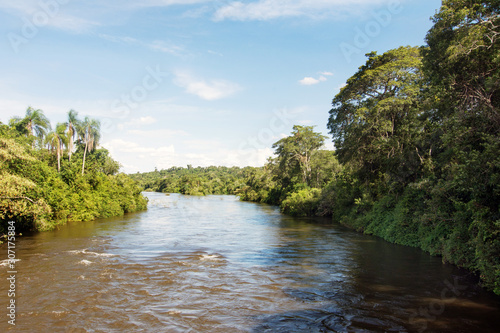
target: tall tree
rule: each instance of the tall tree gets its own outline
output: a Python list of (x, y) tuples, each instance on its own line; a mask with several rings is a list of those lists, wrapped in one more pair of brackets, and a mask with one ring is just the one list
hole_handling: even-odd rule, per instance
[(67, 145), (68, 139), (66, 135), (66, 124), (62, 123), (58, 123), (55, 130), (48, 133), (46, 137), (45, 141), (50, 147), (56, 151), (57, 157), (58, 168), (58, 172), (60, 172), (61, 166), (60, 162), (63, 151), (65, 145)]
[(78, 113), (74, 110), (73, 109), (68, 112), (68, 120), (66, 123), (67, 131), (68, 147), (67, 145), (68, 153), (68, 158), (70, 162), (73, 150), (73, 146), (74, 140), (77, 135), (77, 130), (80, 121), (77, 119)]
[[(431, 84), (429, 93), (433, 101), (432, 120), (436, 125), (435, 136), (440, 138), (440, 149), (436, 165), (440, 175), (440, 183), (435, 186), (434, 197), (439, 193), (439, 189), (444, 189), (443, 207), (447, 204), (449, 208), (444, 211), (451, 222), (449, 227), (454, 229), (473, 254), (471, 259), (464, 259), (458, 256), (459, 250), (443, 256), (445, 260), (463, 261), (474, 269), (480, 271), (484, 283), (500, 294), (500, 263), (498, 259), (500, 252), (500, 214), (499, 210), (500, 200), (500, 27), (500, 0), (443, 0), (442, 6), (433, 18), (434, 24), (426, 36), (428, 46), (424, 53), (424, 70)], [(450, 237), (450, 244), (455, 237)]]
[(483, 1), (475, 0), (444, 0), (442, 6), (433, 18), (434, 24), (426, 36), (428, 47), (424, 52), (424, 70), (432, 85), (429, 92), (434, 98), (433, 120), (440, 125), (441, 150), (440, 163), (447, 180), (452, 182), (448, 187), (457, 190), (456, 195), (463, 201), (471, 200), (494, 211), (498, 211), (498, 196), (499, 190), (498, 177), (500, 161), (500, 143), (498, 139), (500, 135), (500, 1), (496, 0)]
[(422, 87), (421, 61), (420, 50), (416, 47), (401, 47), (378, 56), (375, 52), (369, 53), (366, 64), (359, 68), (358, 72), (348, 79), (347, 83), (333, 99), (328, 125), (333, 138), (340, 162), (351, 166), (365, 182), (369, 183), (387, 172), (399, 183), (404, 184), (412, 180), (423, 156), (419, 157), (418, 137), (423, 125), (419, 120), (422, 112), (420, 95)]
[(324, 143), (326, 137), (313, 131), (314, 126), (304, 126), (294, 125), (293, 128), (292, 135), (282, 139), (273, 144), (278, 160), (280, 172), (287, 172), (296, 168), (300, 170), (302, 182), (310, 186), (311, 176), (311, 158), (314, 152), (318, 150)]
[(87, 117), (85, 117), (83, 121), (79, 124), (78, 129), (78, 134), (84, 145), (84, 152), (82, 166), (82, 175), (83, 177), (85, 166), (85, 161), (87, 152), (91, 152), (93, 150), (98, 146), (100, 137), (100, 123), (98, 120)]
[(35, 109), (31, 107), (28, 107), (24, 118), (17, 117), (11, 118), (10, 124), (13, 125), (21, 123), (25, 124), (28, 135), (32, 135), (36, 137), (39, 141), (39, 143), (42, 143), (45, 135), (51, 129), (50, 122), (41, 109)]
[(444, 0), (440, 9), (433, 18), (434, 25), (429, 31), (426, 38), (429, 47), (424, 50), (424, 69), (434, 88), (432, 94), (436, 96), (436, 100), (441, 101), (439, 117), (444, 117), (451, 112), (457, 111), (462, 118), (476, 114), (480, 114), (487, 122), (486, 127), (491, 128), (500, 126), (500, 114), (498, 110), (500, 102), (500, 0)]

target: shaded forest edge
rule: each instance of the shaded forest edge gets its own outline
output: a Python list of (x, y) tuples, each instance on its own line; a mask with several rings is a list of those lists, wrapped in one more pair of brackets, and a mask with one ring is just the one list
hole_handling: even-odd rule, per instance
[(335, 152), (320, 150), (325, 138), (306, 126), (295, 126), (291, 135), (274, 143), (275, 155), (263, 168), (174, 168), (134, 176), (149, 190), (190, 194), (237, 194), (243, 200), (279, 205), (284, 213), (298, 216), (329, 215), (336, 221), (364, 233), (378, 236), (393, 243), (416, 247), (478, 274), (484, 287), (500, 295), (500, 112), (500, 19), (498, 1), (477, 1), (445, 0), (433, 19), (434, 24), (426, 36), (427, 45), (422, 47), (400, 47), (379, 55), (374, 52), (367, 54), (367, 60), (333, 99), (332, 108), (329, 113), (328, 126), (336, 148)]
[(57, 225), (72, 221), (86, 221), (106, 217), (117, 216), (147, 208), (147, 199), (141, 195), (141, 188), (128, 176), (119, 172), (120, 165), (110, 157), (106, 148), (96, 149), (100, 135), (98, 121), (87, 117), (80, 121), (75, 111), (71, 110), (68, 114), (68, 122), (57, 124), (56, 128), (52, 129), (42, 110), (29, 107), (24, 118), (12, 118), (8, 125), (0, 123), (0, 236), (7, 233), (9, 220), (15, 222), (15, 229), (17, 233), (29, 230), (44, 231), (54, 229)]

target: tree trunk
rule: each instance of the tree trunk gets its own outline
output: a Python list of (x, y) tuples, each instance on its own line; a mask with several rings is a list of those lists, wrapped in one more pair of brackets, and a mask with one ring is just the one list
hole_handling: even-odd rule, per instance
[(58, 172), (60, 172), (60, 149), (58, 149), (57, 152), (58, 166)]
[(82, 168), (82, 177), (84, 174), (85, 161), (86, 157), (87, 147), (87, 143), (86, 141), (85, 147), (83, 159)]
[(71, 141), (70, 141), (68, 145), (68, 150), (69, 162), (71, 162), (72, 151), (73, 145)]

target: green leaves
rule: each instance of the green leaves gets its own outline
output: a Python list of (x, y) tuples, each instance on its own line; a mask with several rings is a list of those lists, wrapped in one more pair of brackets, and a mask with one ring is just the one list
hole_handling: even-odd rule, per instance
[(277, 158), (278, 169), (280, 174), (287, 174), (289, 178), (293, 178), (296, 173), (300, 171), (302, 183), (309, 185), (311, 181), (311, 157), (324, 143), (326, 137), (313, 131), (314, 126), (304, 126), (294, 125), (293, 128), (292, 135), (282, 139), (273, 144)]
[(331, 212), (335, 219), (356, 229), (382, 237), (392, 242), (419, 247), (450, 262), (480, 273), (483, 285), (500, 294), (500, 247), (499, 236), (500, 200), (500, 1), (458, 0), (444, 0), (439, 12), (434, 16), (434, 25), (427, 34), (428, 47), (416, 48), (402, 47), (382, 54), (370, 53), (366, 62), (334, 99), (328, 125), (333, 136), (340, 162), (344, 164), (344, 173), (337, 177), (323, 192), (320, 211)]
[(56, 130), (48, 133), (45, 139), (45, 143), (48, 144), (51, 149), (56, 151), (57, 157), (58, 169), (59, 173), (61, 167), (60, 162), (63, 151), (64, 146), (66, 146), (68, 142), (67, 137), (65, 133), (66, 129), (66, 125), (62, 123), (57, 123)]
[[(17, 137), (2, 127), (0, 133), (0, 233), (2, 233), (8, 221), (16, 221), (19, 231), (28, 230), (51, 230), (58, 224), (68, 220), (81, 221), (123, 214), (129, 212), (146, 209), (147, 200), (140, 194), (141, 190), (133, 180), (123, 174), (112, 176), (118, 172), (119, 164), (110, 158), (106, 149), (101, 149), (89, 153), (89, 168), (85, 177), (79, 174), (80, 165), (79, 161), (75, 159), (71, 162), (64, 160), (62, 172), (58, 173), (49, 163), (53, 155), (47, 153), (45, 149), (32, 149), (23, 137)], [(53, 132), (49, 133), (46, 140), (58, 153), (58, 164), (62, 153), (62, 147), (66, 143), (65, 124), (58, 124)], [(78, 158), (84, 154), (77, 152)]]
[(320, 189), (314, 188), (310, 189), (306, 188), (290, 194), (281, 204), (281, 211), (286, 214), (293, 216), (299, 216), (303, 217), (308, 216), (314, 216), (319, 206), (321, 191)]
[(206, 167), (198, 167), (194, 168), (188, 164), (188, 168), (174, 167), (165, 170), (143, 173), (136, 173), (129, 176), (139, 182), (144, 190), (171, 193), (179, 193), (189, 195), (234, 194), (243, 187), (244, 179), (246, 173), (250, 167), (243, 169), (236, 167), (218, 167), (214, 166)]
[(87, 152), (90, 152), (95, 149), (98, 145), (100, 138), (100, 123), (98, 120), (87, 117), (85, 117), (83, 121), (77, 123), (76, 127), (79, 138), (81, 139), (85, 147), (83, 157), (82, 169), (81, 173), (83, 177), (85, 168), (85, 164), (86, 156)]
[(498, 110), (500, 102), (500, 2), (496, 0), (483, 1), (475, 0), (445, 0), (442, 7), (434, 17), (434, 25), (427, 34), (426, 39), (429, 46), (424, 52), (424, 68), (426, 73), (433, 85), (432, 92), (443, 101), (438, 110), (441, 117), (447, 117), (454, 107), (459, 111), (456, 115), (467, 117), (474, 111), (477, 115), (484, 116), (491, 130), (491, 126), (500, 126), (500, 116)]
[[(347, 81), (347, 85), (333, 99), (328, 125), (334, 140), (340, 162), (350, 165), (362, 179), (368, 182), (375, 180), (380, 172), (387, 173), (406, 183), (412, 179), (420, 167), (415, 152), (418, 140), (424, 125), (420, 118), (422, 81), (420, 49), (415, 47), (401, 47), (378, 56), (375, 52), (369, 53), (367, 62)], [(403, 163), (405, 168), (397, 167)]]

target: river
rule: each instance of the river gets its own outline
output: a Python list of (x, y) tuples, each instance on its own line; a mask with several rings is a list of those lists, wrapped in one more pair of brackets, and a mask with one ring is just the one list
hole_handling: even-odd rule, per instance
[[(500, 298), (482, 290), (470, 274), (416, 249), (390, 244), (377, 238), (357, 233), (324, 219), (312, 218), (294, 218), (282, 215), (276, 207), (239, 201), (235, 196), (190, 197), (174, 194), (146, 193), (150, 200), (148, 210), (120, 217), (81, 223), (70, 223), (50, 232), (28, 234), (16, 240), (16, 317), (15, 326), (8, 324), (7, 309), (8, 302), (7, 261), (1, 261), (0, 301), (3, 314), (0, 323), (0, 332), (324, 332), (497, 332), (500, 325)], [(7, 258), (5, 243), (1, 247), (2, 259)]]

